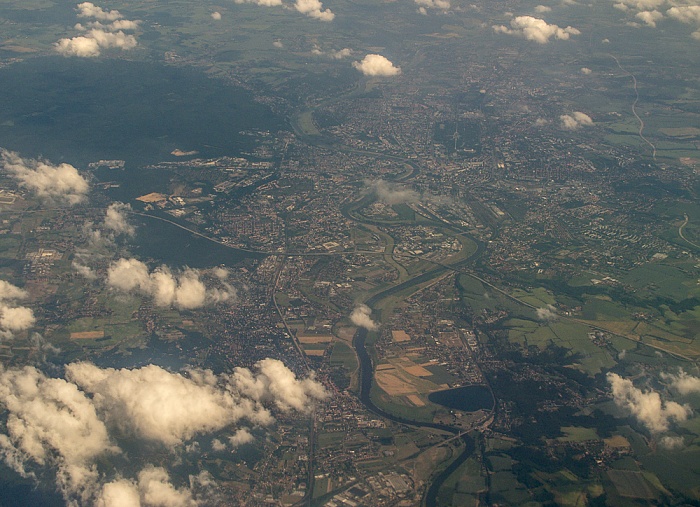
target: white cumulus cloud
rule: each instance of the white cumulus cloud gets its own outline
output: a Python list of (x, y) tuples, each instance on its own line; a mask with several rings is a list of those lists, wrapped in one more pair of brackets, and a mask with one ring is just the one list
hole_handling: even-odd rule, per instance
[(230, 445), (234, 448), (252, 442), (254, 439), (254, 437), (247, 428), (241, 428), (235, 432), (232, 436), (228, 438)]
[(662, 373), (661, 376), (665, 381), (669, 382), (670, 386), (682, 395), (686, 395), (694, 393), (700, 393), (700, 378), (691, 375), (687, 373), (682, 369), (680, 369), (677, 374), (672, 374)]
[(129, 259), (121, 258), (111, 264), (108, 270), (107, 286), (126, 292), (135, 292), (152, 297), (157, 306), (174, 306), (180, 309), (192, 309), (228, 301), (234, 298), (236, 290), (222, 280), (221, 284), (223, 288), (207, 287), (200, 277), (201, 271), (187, 268), (175, 274), (166, 266), (162, 266), (150, 272), (147, 266), (142, 262), (135, 259)]
[(451, 8), (451, 4), (449, 0), (415, 0), (415, 3), (425, 9), (426, 8), (436, 9), (447, 10)]
[(107, 11), (89, 2), (78, 4), (78, 17), (94, 19), (87, 23), (87, 27), (79, 23), (75, 25), (75, 29), (84, 33), (78, 36), (61, 39), (54, 44), (54, 49), (63, 56), (74, 56), (87, 58), (98, 57), (103, 50), (113, 48), (124, 50), (130, 50), (137, 46), (136, 36), (123, 32), (136, 30), (140, 24), (139, 20), (126, 20), (118, 10)]
[(684, 441), (683, 437), (677, 436), (679, 437), (669, 436), (663, 436), (659, 441), (659, 446), (666, 450), (676, 450), (684, 448)]
[(517, 36), (542, 44), (548, 43), (552, 38), (562, 40), (569, 40), (571, 35), (579, 35), (580, 31), (573, 27), (569, 26), (562, 28), (554, 24), (549, 24), (542, 19), (529, 16), (519, 16), (510, 21), (510, 28), (503, 25), (494, 25), (493, 28), (496, 32)]
[[(324, 9), (321, 0), (296, 0), (293, 5), (293, 9), (309, 17), (317, 19), (321, 21), (331, 21), (335, 18), (335, 14), (329, 9)], [(265, 7), (286, 6), (282, 0), (233, 0), (238, 4), (243, 4), (247, 3)]]
[(303, 412), (307, 411), (314, 399), (325, 399), (325, 389), (312, 376), (302, 380), (297, 380), (295, 374), (280, 361), (271, 359), (265, 359), (257, 363), (258, 373), (256, 374), (245, 368), (235, 368), (233, 376), (233, 382), (240, 393), (253, 400), (263, 403), (270, 403), (280, 410), (286, 412), (292, 410)]
[[(72, 363), (66, 367), (66, 377), (81, 389), (92, 396), (93, 402), (101, 418), (122, 437), (131, 437), (160, 443), (169, 447), (180, 445), (200, 434), (208, 434), (229, 427), (242, 420), (261, 425), (268, 425), (274, 420), (267, 406), (286, 411), (307, 412), (315, 401), (326, 398), (325, 388), (312, 376), (300, 379), (279, 360), (265, 359), (256, 364), (256, 371), (237, 367), (232, 374), (216, 376), (211, 371), (193, 369), (182, 373), (173, 373), (153, 364), (135, 369), (100, 368), (90, 363)], [(246, 440), (244, 433), (232, 437)]]
[(282, 0), (234, 0), (236, 4), (241, 4), (248, 3), (260, 6), (270, 7), (277, 6), (282, 6), (283, 4)]
[(123, 234), (129, 236), (133, 236), (135, 233), (135, 227), (128, 222), (127, 215), (131, 210), (131, 205), (119, 202), (114, 202), (107, 207), (104, 223), (105, 228), (117, 234)]
[(420, 200), (420, 195), (415, 191), (401, 187), (394, 183), (388, 182), (382, 179), (376, 180), (365, 180), (365, 191), (375, 195), (378, 200), (389, 205), (395, 204), (417, 202)]
[(370, 317), (371, 313), (371, 309), (367, 305), (361, 304), (354, 308), (350, 315), (350, 319), (353, 324), (359, 327), (362, 327), (370, 331), (378, 329), (377, 325)]
[(323, 21), (331, 21), (335, 18), (335, 14), (329, 9), (324, 9), (321, 0), (296, 0), (293, 7), (299, 12), (313, 18)]
[(105, 425), (98, 417), (92, 401), (72, 383), (62, 379), (47, 378), (44, 374), (32, 367), (5, 370), (0, 368), (0, 405), (7, 413), (6, 433), (0, 433), (0, 451), (7, 465), (26, 477), (33, 475), (27, 469), (28, 464), (47, 466), (56, 469), (57, 484), (65, 499), (78, 499), (83, 503), (94, 494), (94, 485), (97, 479), (97, 472), (94, 462), (102, 454), (118, 452), (118, 448), (112, 443)]
[(692, 24), (698, 29), (690, 35), (695, 39), (700, 41), (700, 5), (694, 4), (696, 5), (688, 5), (674, 6), (667, 10), (666, 14), (671, 18), (686, 24)]
[(77, 5), (78, 17), (87, 18), (93, 18), (102, 21), (114, 21), (122, 18), (123, 17), (120, 12), (116, 10), (106, 11), (90, 2), (84, 2)]
[[(190, 487), (175, 487), (166, 469), (146, 464), (135, 479), (125, 478), (117, 459), (110, 460), (110, 466), (106, 468), (103, 456), (124, 454), (120, 447), (121, 442), (150, 442), (174, 451), (184, 448), (185, 443), (199, 435), (230, 431), (228, 441), (231, 448), (252, 441), (253, 437), (248, 428), (235, 426), (242, 421), (263, 427), (275, 421), (270, 410), (309, 412), (314, 403), (327, 397), (326, 389), (312, 377), (299, 378), (279, 360), (266, 359), (256, 363), (255, 369), (237, 368), (230, 374), (214, 375), (211, 371), (194, 369), (174, 374), (154, 365), (133, 369), (101, 368), (90, 363), (79, 362), (67, 365), (65, 378), (50, 378), (34, 367), (4, 369), (0, 364), (0, 414), (3, 420), (0, 431), (0, 456), (6, 464), (25, 477), (37, 479), (35, 472), (41, 469), (54, 471), (57, 486), (69, 505), (96, 505), (105, 507), (152, 506), (193, 506), (198, 504), (193, 487), (211, 485), (212, 477), (205, 473), (190, 479)], [(133, 461), (135, 449), (132, 444), (128, 460)], [(151, 459), (145, 454), (138, 459)]]
[(378, 54), (367, 54), (361, 61), (352, 63), (352, 66), (363, 74), (369, 76), (382, 76), (384, 77), (395, 76), (401, 73), (401, 68), (393, 65), (393, 63), (383, 56)]
[(4, 280), (0, 280), (0, 338), (12, 338), (16, 332), (22, 331), (31, 328), (34, 324), (36, 319), (31, 309), (17, 304), (18, 300), (26, 299), (28, 295), (25, 291)]
[(686, 5), (682, 6), (678, 6), (672, 7), (666, 11), (666, 14), (672, 18), (685, 23), (695, 23), (700, 24), (700, 5)]
[(671, 401), (663, 401), (659, 393), (652, 390), (644, 391), (634, 386), (631, 380), (625, 379), (614, 373), (608, 373), (607, 380), (611, 387), (613, 398), (616, 405), (624, 409), (632, 415), (652, 433), (661, 433), (667, 431), (672, 421), (681, 422), (686, 420), (692, 413), (690, 407)]
[(350, 48), (344, 48), (340, 50), (322, 51), (318, 46), (314, 46), (311, 53), (318, 56), (323, 56), (338, 60), (352, 56), (353, 52)]
[(222, 16), (220, 12), (216, 11), (211, 13), (211, 17), (213, 20), (217, 20), (217, 21), (222, 19)]
[(200, 374), (189, 377), (176, 373), (171, 373), (155, 365), (151, 365), (137, 369), (102, 369), (90, 363), (72, 363), (66, 367), (66, 377), (93, 397), (95, 406), (108, 424), (119, 431), (120, 435), (158, 442), (168, 446), (179, 445), (199, 434), (217, 431), (233, 423), (248, 413), (253, 414), (255, 407), (249, 402), (243, 411), (236, 404), (236, 400), (219, 387), (219, 379), (210, 374)]
[(46, 161), (21, 158), (17, 153), (2, 149), (0, 153), (2, 166), (17, 181), (19, 185), (33, 192), (39, 197), (51, 203), (75, 205), (85, 200), (89, 187), (87, 182), (72, 165), (65, 163), (54, 165)]
[(636, 18), (642, 21), (647, 25), (654, 28), (656, 27), (656, 22), (664, 18), (664, 15), (660, 12), (656, 10), (651, 11), (641, 11), (635, 15)]
[(551, 305), (547, 305), (546, 307), (537, 308), (536, 313), (537, 318), (542, 321), (547, 321), (554, 320), (558, 318), (555, 307)]
[(542, 13), (551, 12), (552, 8), (548, 6), (541, 5), (537, 5), (534, 10), (538, 13)]
[(585, 113), (576, 111), (568, 115), (560, 115), (561, 125), (565, 130), (576, 130), (583, 126), (592, 126), (594, 123), (592, 119)]
[(194, 498), (191, 490), (187, 487), (177, 488), (171, 482), (169, 474), (165, 468), (148, 465), (138, 473), (138, 480), (119, 479), (104, 485), (95, 502), (96, 507), (139, 507), (143, 506), (164, 507), (195, 507), (200, 504)]

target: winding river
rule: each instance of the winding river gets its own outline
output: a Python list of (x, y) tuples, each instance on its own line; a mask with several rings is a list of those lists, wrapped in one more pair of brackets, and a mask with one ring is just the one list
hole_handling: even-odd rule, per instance
[[(359, 328), (354, 337), (353, 344), (360, 363), (360, 401), (372, 412), (382, 417), (398, 423), (417, 427), (430, 428), (448, 432), (455, 435), (459, 434), (458, 430), (451, 426), (437, 423), (418, 421), (394, 415), (376, 406), (370, 396), (373, 374), (372, 360), (365, 346), (365, 342), (367, 335), (367, 329)], [(444, 470), (433, 478), (425, 496), (425, 507), (436, 507), (439, 489), (445, 481), (475, 450), (475, 443), (473, 438), (464, 432), (460, 437), (465, 445), (461, 454)]]

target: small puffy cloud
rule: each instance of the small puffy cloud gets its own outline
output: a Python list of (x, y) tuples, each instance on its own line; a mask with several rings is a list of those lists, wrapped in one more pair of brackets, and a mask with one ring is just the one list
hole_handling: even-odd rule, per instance
[(538, 13), (542, 13), (551, 12), (552, 8), (547, 6), (542, 5), (538, 5), (533, 9)]
[(103, 485), (102, 489), (97, 498), (95, 504), (96, 507), (141, 507), (141, 499), (138, 487), (132, 480), (120, 479)]
[(394, 184), (381, 179), (376, 180), (365, 180), (365, 192), (374, 194), (379, 201), (390, 205), (403, 203), (418, 202), (421, 196), (416, 192), (410, 189), (406, 189)]
[(136, 20), (136, 21), (121, 19), (106, 25), (98, 21), (93, 21), (89, 22), (85, 25), (78, 23), (73, 27), (79, 31), (86, 31), (90, 29), (96, 29), (100, 31), (111, 32), (116, 32), (122, 30), (132, 31), (137, 29), (140, 25), (140, 21)]
[(168, 507), (195, 507), (197, 504), (194, 499), (191, 492), (188, 488), (176, 488), (170, 481), (169, 473), (163, 468), (150, 466), (138, 473), (138, 487), (144, 505), (148, 505)]
[(282, 0), (233, 0), (238, 4), (242, 4), (247, 3), (256, 5), (261, 6), (269, 7), (278, 6), (282, 6), (283, 4)]
[(666, 0), (618, 0), (614, 5), (614, 7), (620, 10), (628, 10), (630, 9), (638, 11), (645, 11), (652, 10), (656, 9), (666, 3)]
[(19, 185), (33, 192), (41, 198), (52, 203), (74, 205), (85, 200), (89, 187), (87, 182), (72, 165), (65, 163), (58, 165), (53, 165), (47, 161), (28, 159), (23, 159), (16, 153), (1, 149), (0, 154), (0, 161), (7, 172), (17, 181)]
[(677, 436), (678, 437), (670, 436), (663, 436), (659, 441), (659, 446), (666, 450), (678, 450), (684, 448), (684, 441), (683, 437)]
[[(694, 25), (699, 29), (691, 34), (692, 37), (700, 40), (700, 5), (695, 1), (689, 1), (679, 2), (664, 0), (622, 0), (614, 4), (615, 8), (633, 15), (636, 19), (651, 27), (655, 27), (658, 22), (666, 17), (687, 24)], [(665, 15), (661, 10), (670, 4), (670, 8), (665, 11)], [(638, 24), (630, 22), (631, 26), (639, 26)]]
[(128, 259), (122, 258), (111, 264), (108, 270), (107, 286), (126, 292), (137, 292), (154, 298), (155, 304), (159, 306), (174, 306), (180, 309), (195, 309), (211, 304), (215, 304), (227, 301), (235, 297), (235, 289), (222, 281), (223, 289), (208, 288), (200, 278), (200, 270), (187, 268), (178, 273), (173, 273), (167, 266), (162, 266), (150, 272), (144, 263), (135, 259)]
[(361, 304), (354, 308), (350, 315), (350, 319), (353, 324), (371, 331), (378, 329), (377, 325), (370, 317), (371, 313), (371, 309), (367, 305)]
[(588, 75), (592, 73), (592, 71), (591, 69), (586, 67), (582, 67), (580, 70), (581, 73), (585, 75)]
[(137, 46), (137, 39), (132, 35), (125, 34), (123, 31), (111, 32), (98, 29), (91, 29), (83, 36), (61, 39), (54, 45), (57, 52), (64, 56), (91, 57), (98, 57), (103, 49), (115, 48), (123, 50), (127, 50), (132, 49)]
[(329, 9), (324, 9), (321, 0), (296, 0), (294, 7), (297, 11), (310, 17), (323, 21), (332, 21), (336, 15)]
[(446, 10), (450, 9), (451, 5), (449, 0), (415, 0), (415, 3), (421, 7), (425, 11), (426, 8)]
[(94, 38), (83, 36), (76, 36), (78, 37), (60, 39), (55, 45), (55, 48), (58, 53), (65, 56), (74, 56), (86, 58), (99, 56), (101, 53), (101, 49), (99, 43)]
[(226, 444), (222, 442), (218, 439), (213, 439), (211, 443), (212, 449), (212, 450), (216, 452), (220, 452), (226, 450)]
[(29, 329), (35, 322), (35, 318), (32, 310), (25, 307), (7, 307), (1, 304), (0, 305), (0, 330), (14, 332)]
[(635, 15), (636, 18), (642, 21), (647, 25), (653, 28), (657, 27), (656, 26), (656, 22), (664, 18), (664, 15), (660, 12), (656, 10), (651, 11), (644, 11), (640, 12)]
[(492, 28), (498, 33), (502, 33), (521, 37), (542, 44), (548, 43), (552, 38), (562, 40), (569, 40), (571, 35), (579, 35), (580, 31), (573, 27), (569, 26), (562, 28), (554, 24), (549, 24), (542, 19), (537, 18), (530, 16), (519, 16), (510, 21), (510, 28), (503, 25), (496, 25)]
[(77, 5), (78, 17), (85, 18), (93, 18), (102, 21), (114, 21), (122, 18), (123, 17), (120, 12), (116, 10), (106, 11), (90, 2), (84, 2)]
[(352, 63), (352, 66), (363, 74), (369, 76), (381, 76), (386, 77), (399, 75), (401, 71), (400, 67), (393, 66), (395, 65), (384, 56), (377, 54), (367, 54), (361, 61)]
[(241, 428), (235, 432), (232, 436), (228, 438), (230, 445), (234, 448), (238, 447), (245, 444), (250, 443), (254, 441), (254, 437), (247, 428)]
[(189, 488), (177, 488), (171, 483), (169, 473), (163, 468), (150, 465), (139, 472), (137, 481), (121, 479), (105, 484), (102, 489), (95, 503), (96, 507), (139, 507), (143, 506), (166, 507), (195, 507), (200, 504), (194, 499), (192, 492)]
[(576, 130), (583, 126), (592, 126), (594, 123), (592, 119), (586, 113), (576, 111), (569, 115), (560, 115), (561, 125), (565, 130)]
[(700, 393), (700, 378), (691, 375), (687, 373), (681, 368), (677, 374), (669, 374), (663, 373), (661, 376), (665, 381), (669, 383), (671, 387), (677, 391), (682, 395), (686, 395), (694, 393)]
[(698, 29), (690, 35), (696, 40), (700, 40), (700, 5), (685, 5), (683, 6), (675, 6), (666, 11), (666, 14), (671, 18), (686, 24), (694, 24)]
[(230, 274), (229, 270), (223, 267), (219, 266), (212, 269), (212, 273), (214, 276), (220, 280), (226, 280), (230, 275)]
[(344, 48), (340, 50), (336, 50), (330, 51), (325, 52), (316, 46), (312, 49), (311, 53), (318, 56), (323, 56), (338, 60), (341, 59), (346, 58), (351, 56), (353, 52), (350, 48)]
[(217, 21), (222, 19), (222, 16), (220, 12), (216, 11), (211, 13), (211, 17), (213, 20), (217, 20)]
[(76, 273), (80, 276), (88, 280), (97, 280), (97, 275), (94, 270), (90, 267), (81, 263), (81, 262), (77, 260), (73, 260), (73, 261), (71, 266)]
[[(323, 9), (323, 3), (319, 0), (296, 0), (293, 6), (295, 10), (310, 17), (323, 21), (332, 21), (336, 15), (329, 9)], [(284, 6), (283, 0), (233, 0), (238, 4), (245, 4), (245, 3), (268, 7)]]
[(256, 364), (258, 371), (257, 375), (245, 368), (236, 368), (232, 377), (234, 384), (240, 393), (257, 402), (274, 404), (278, 409), (287, 412), (291, 410), (307, 412), (315, 400), (325, 399), (327, 395), (323, 386), (316, 381), (313, 375), (303, 380), (298, 380), (295, 374), (284, 365), (281, 361), (272, 359), (264, 359)]
[(281, 41), (277, 40), (273, 42), (273, 46), (280, 49), (284, 47), (284, 45)]
[(546, 307), (537, 308), (536, 313), (537, 318), (542, 321), (549, 321), (554, 320), (558, 318), (558, 316), (555, 311), (555, 307), (551, 305), (547, 305)]
[(666, 12), (667, 15), (672, 18), (687, 24), (696, 23), (700, 25), (700, 5), (687, 5), (683, 6), (678, 6), (670, 8)]
[(124, 19), (118, 10), (107, 11), (89, 2), (85, 2), (78, 5), (78, 17), (94, 19), (85, 26), (79, 23), (75, 25), (75, 29), (85, 33), (76, 37), (59, 39), (54, 45), (54, 49), (63, 56), (73, 56), (91, 58), (99, 56), (104, 49), (116, 48), (122, 50), (130, 50), (137, 46), (137, 41), (134, 35), (127, 34), (123, 31), (132, 31), (138, 28), (140, 21)]
[(652, 390), (644, 391), (634, 386), (631, 380), (625, 379), (614, 373), (608, 373), (607, 380), (611, 388), (614, 401), (617, 406), (627, 411), (633, 416), (652, 433), (661, 433), (667, 431), (672, 421), (681, 422), (686, 420), (692, 413), (690, 407), (671, 401), (663, 401), (659, 393)]
[(117, 234), (123, 234), (129, 236), (133, 236), (135, 233), (135, 229), (133, 225), (129, 224), (127, 217), (127, 213), (131, 212), (131, 205), (119, 202), (111, 203), (107, 209), (104, 224), (105, 228)]
[(0, 280), (0, 338), (12, 338), (16, 332), (26, 330), (32, 327), (36, 320), (32, 310), (29, 308), (17, 305), (17, 300), (25, 299), (28, 295), (25, 291), (4, 280)]
[(121, 19), (123, 20), (118, 20), (105, 27), (106, 30), (113, 31), (126, 30), (130, 31), (137, 30), (140, 24), (140, 20), (129, 20)]

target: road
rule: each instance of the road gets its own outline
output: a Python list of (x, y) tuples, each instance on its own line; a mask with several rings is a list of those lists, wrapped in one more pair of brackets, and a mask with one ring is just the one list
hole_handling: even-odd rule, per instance
[(691, 241), (685, 237), (683, 233), (683, 229), (686, 227), (689, 222), (689, 218), (687, 214), (684, 214), (684, 221), (679, 228), (678, 231), (679, 236), (685, 241), (696, 248), (700, 249), (700, 245), (697, 244)]
[(636, 106), (640, 98), (637, 86), (637, 81), (635, 76), (631, 73), (622, 67), (617, 57), (611, 54), (610, 55), (615, 61), (618, 67), (624, 72), (630, 76), (633, 80), (633, 87), (635, 94), (635, 99), (631, 107), (633, 114), (640, 124), (638, 134), (641, 139), (652, 148), (652, 158), (656, 161), (656, 149), (655, 145), (648, 140), (643, 134), (643, 131), (645, 127), (644, 121), (642, 119), (638, 114), (636, 110)]

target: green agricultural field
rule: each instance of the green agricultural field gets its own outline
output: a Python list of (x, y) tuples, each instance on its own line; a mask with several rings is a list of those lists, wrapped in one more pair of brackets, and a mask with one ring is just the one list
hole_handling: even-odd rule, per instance
[(325, 448), (336, 448), (344, 441), (346, 434), (345, 432), (319, 432), (317, 436), (317, 446), (322, 449)]
[(582, 311), (584, 319), (593, 321), (598, 320), (606, 320), (619, 321), (631, 319), (631, 312), (622, 305), (611, 300), (607, 297), (595, 296), (597, 297), (585, 297), (585, 302)]
[(690, 266), (674, 266), (658, 263), (649, 263), (628, 272), (622, 281), (640, 290), (647, 292), (651, 296), (666, 297), (678, 301), (700, 294), (700, 288), (697, 284), (698, 274), (698, 269), (689, 270)]
[(524, 303), (539, 307), (545, 307), (548, 305), (554, 305), (556, 301), (553, 295), (549, 293), (546, 289), (539, 287), (528, 291), (517, 289), (511, 292), (511, 295)]
[(358, 366), (357, 358), (353, 348), (342, 342), (337, 341), (333, 343), (330, 359), (331, 364), (342, 365), (346, 370), (350, 374), (354, 373)]
[(564, 442), (582, 442), (592, 440), (599, 440), (599, 436), (594, 428), (575, 427), (571, 426), (572, 427), (562, 427), (561, 430), (566, 436), (558, 437), (558, 440)]
[(21, 242), (19, 238), (12, 236), (6, 236), (1, 238), (0, 239), (0, 258), (12, 259), (16, 259), (19, 252), (19, 247), (21, 246)]
[(392, 205), (392, 209), (396, 212), (401, 220), (414, 221), (416, 217), (415, 211), (406, 204), (398, 204)]
[(404, 418), (427, 422), (432, 422), (437, 412), (441, 409), (437, 406), (428, 402), (424, 407), (417, 407), (407, 401), (404, 403), (402, 399), (387, 394), (373, 383), (370, 395), (372, 400), (379, 408), (388, 412)]

